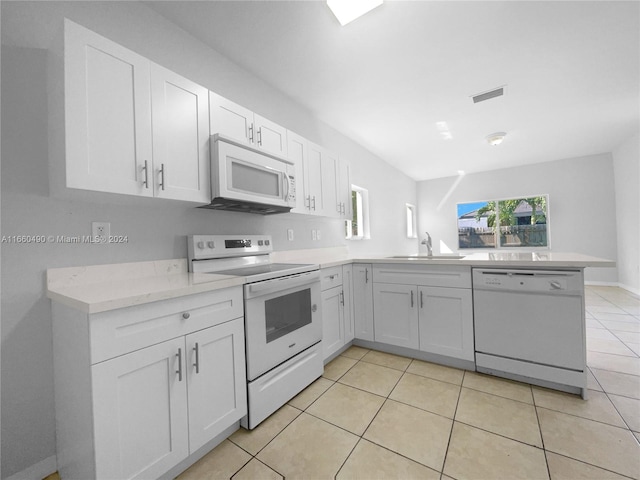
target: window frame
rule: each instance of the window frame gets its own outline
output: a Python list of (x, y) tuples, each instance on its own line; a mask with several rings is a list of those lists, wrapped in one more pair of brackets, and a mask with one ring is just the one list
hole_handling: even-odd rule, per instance
[[(351, 184), (352, 200), (352, 220), (345, 220), (345, 238), (349, 240), (365, 240), (370, 239), (369, 204), (369, 193), (367, 189)], [(357, 233), (354, 236), (353, 229), (353, 218), (356, 218)], [(353, 195), (356, 194), (356, 201), (354, 206), (353, 204)]]
[(417, 227), (417, 210), (416, 206), (408, 203), (405, 204), (406, 222), (406, 230), (407, 238), (412, 239), (418, 238)]
[[(534, 251), (547, 251), (551, 249), (550, 194), (535, 194), (533, 195), (522, 195), (489, 199), (485, 200), (469, 201), (460, 201), (455, 203), (455, 215), (456, 221), (455, 229), (457, 240), (457, 247), (458, 251), (469, 252), (504, 251), (523, 251), (527, 250)], [(499, 203), (510, 200), (516, 200), (534, 197), (545, 197), (546, 207), (545, 219), (546, 231), (546, 246), (540, 246), (528, 245), (520, 246), (510, 245), (502, 246), (500, 239), (500, 222)], [(481, 247), (463, 248), (460, 246), (458, 206), (462, 204), (475, 203), (487, 203), (490, 202), (495, 202), (496, 206), (496, 217), (497, 225), (494, 227), (495, 245), (491, 247)]]

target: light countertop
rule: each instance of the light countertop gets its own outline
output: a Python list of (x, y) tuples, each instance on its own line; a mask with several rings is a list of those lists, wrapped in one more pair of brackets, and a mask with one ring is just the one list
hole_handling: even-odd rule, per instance
[(47, 270), (47, 296), (53, 300), (87, 313), (95, 313), (199, 293), (245, 284), (245, 277), (210, 274), (194, 274), (187, 272), (187, 259), (170, 260), (52, 269)]
[[(95, 313), (241, 285), (247, 281), (244, 277), (188, 272), (186, 259), (49, 269), (47, 273), (47, 296), (51, 299), (87, 313)], [(392, 254), (368, 255), (350, 255), (345, 246), (321, 249), (272, 252), (271, 261), (282, 263), (303, 263), (316, 264), (323, 268), (353, 263), (372, 263), (460, 265), (473, 267), (562, 268), (615, 267), (615, 262), (608, 260), (575, 253), (535, 252), (480, 252), (467, 255), (462, 258), (428, 258), (424, 255), (408, 255), (399, 257)]]

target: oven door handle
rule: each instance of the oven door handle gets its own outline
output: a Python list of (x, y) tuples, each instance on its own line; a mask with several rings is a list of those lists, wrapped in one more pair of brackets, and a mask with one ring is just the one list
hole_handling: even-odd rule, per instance
[(245, 288), (245, 298), (249, 299), (275, 292), (284, 291), (290, 288), (313, 284), (320, 281), (320, 275), (319, 271), (312, 271), (299, 274), (282, 277), (246, 285)]

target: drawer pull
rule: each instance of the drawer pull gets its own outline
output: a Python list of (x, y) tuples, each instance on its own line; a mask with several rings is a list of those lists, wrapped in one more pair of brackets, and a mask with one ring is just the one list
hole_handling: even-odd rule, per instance
[(178, 375), (178, 381), (182, 382), (182, 356), (181, 347), (180, 349), (179, 347), (178, 352), (176, 355), (178, 358), (178, 370), (176, 370), (176, 372)]
[(182, 314), (182, 318), (185, 319), (185, 320), (190, 318), (190, 314), (189, 312), (185, 312)]

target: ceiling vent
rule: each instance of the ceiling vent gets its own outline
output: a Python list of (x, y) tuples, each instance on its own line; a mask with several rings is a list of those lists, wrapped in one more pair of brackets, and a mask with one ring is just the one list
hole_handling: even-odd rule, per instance
[(495, 89), (482, 93), (472, 96), (473, 102), (478, 103), (484, 101), (504, 95), (506, 90), (506, 86), (502, 86)]

